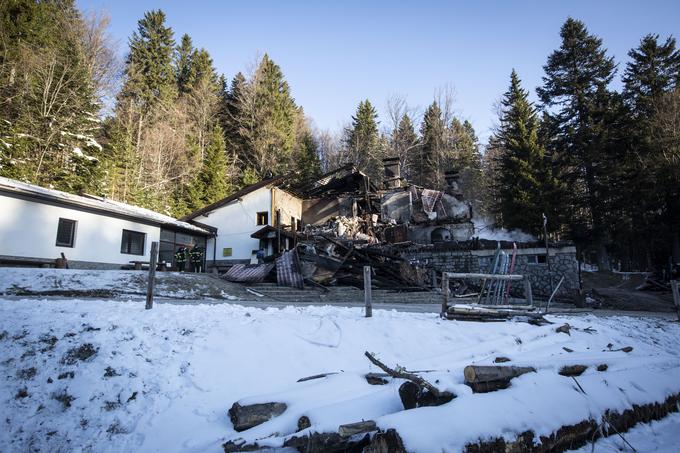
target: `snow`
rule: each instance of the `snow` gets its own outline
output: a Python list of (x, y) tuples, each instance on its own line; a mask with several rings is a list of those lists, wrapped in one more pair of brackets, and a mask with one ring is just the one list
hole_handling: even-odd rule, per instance
[(73, 153), (79, 157), (85, 158), (86, 159), (90, 161), (94, 161), (98, 160), (94, 157), (87, 155), (85, 155), (79, 147), (74, 147), (73, 149)]
[(131, 216), (156, 222), (163, 225), (170, 225), (193, 231), (204, 233), (208, 233), (206, 230), (186, 222), (180, 221), (172, 217), (147, 209), (92, 195), (80, 196), (19, 181), (3, 177), (0, 177), (0, 188), (8, 189), (13, 191), (38, 195), (45, 196), (67, 203), (76, 203), (79, 205), (85, 205), (97, 209), (109, 212)]
[[(488, 323), (446, 321), (433, 314), (374, 310), (372, 318), (364, 318), (362, 309), (325, 306), (313, 307), (255, 308), (229, 304), (163, 305), (144, 311), (143, 301), (76, 299), (0, 299), (0, 390), (0, 418), (6, 422), (0, 434), (0, 449), (12, 451), (157, 451), (220, 452), (223, 441), (238, 438), (276, 447), (296, 431), (298, 417), (308, 415), (314, 431), (336, 431), (338, 425), (373, 418), (382, 429), (396, 427), (410, 452), (460, 451), (466, 443), (501, 436), (511, 438), (530, 428), (540, 435), (589, 417), (599, 418), (605, 409), (621, 410), (633, 405), (658, 401), (680, 390), (680, 324), (658, 319), (623, 317), (547, 317), (556, 324), (539, 327), (520, 322)], [(379, 370), (362, 355), (367, 349), (387, 364), (414, 370), (436, 370), (420, 374), (441, 388), (453, 391), (458, 397), (444, 406), (403, 411), (398, 395), (399, 379), (382, 386), (368, 386), (362, 375)], [(472, 363), (489, 364), (498, 356), (510, 357), (512, 365), (533, 365), (538, 371), (516, 378), (509, 389), (486, 394), (474, 394), (463, 383), (463, 367)], [(245, 432), (235, 433), (226, 412), (235, 401), (246, 403), (280, 401), (289, 404), (284, 414)], [(578, 380), (587, 394), (580, 393), (573, 379), (556, 374), (562, 364), (593, 364)], [(69, 364), (64, 358), (69, 350), (89, 343), (97, 351), (92, 357)], [(338, 373), (298, 384), (298, 378), (326, 372)], [(572, 325), (571, 336), (554, 330), (565, 321)], [(609, 370), (597, 373), (593, 366), (608, 363)], [(74, 398), (68, 408), (61, 402), (66, 394)], [(612, 350), (633, 345), (631, 353)], [(57, 378), (70, 370), (74, 377)]]
[(680, 443), (680, 414), (674, 413), (659, 421), (655, 421), (647, 424), (639, 424), (624, 434), (625, 442), (616, 434), (610, 436), (599, 440), (595, 442), (594, 448), (590, 445), (584, 447), (578, 450), (574, 450), (574, 453), (581, 453), (626, 452), (632, 451), (626, 443), (627, 442), (639, 452), (677, 453)]
[[(59, 269), (19, 268), (1, 268), (0, 273), (0, 294), (17, 295), (48, 293), (53, 294), (95, 294), (104, 292), (119, 295), (135, 295), (145, 297), (148, 280), (148, 271)], [(207, 298), (235, 300), (239, 297), (224, 292), (225, 288), (230, 291), (234, 289), (241, 293), (241, 288), (223, 280), (212, 278), (206, 274), (181, 273), (177, 272), (157, 272), (156, 277), (155, 295), (159, 297), (190, 299), (203, 299)]]

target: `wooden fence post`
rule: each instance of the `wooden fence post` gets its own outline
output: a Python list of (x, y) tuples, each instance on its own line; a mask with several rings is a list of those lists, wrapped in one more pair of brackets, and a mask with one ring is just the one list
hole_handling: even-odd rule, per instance
[(364, 288), (365, 310), (365, 317), (372, 317), (372, 299), (371, 276), (371, 266), (364, 266)]
[(680, 321), (680, 281), (678, 280), (671, 280), (671, 286), (673, 297), (677, 312), (678, 318), (679, 323)]
[(146, 300), (146, 309), (152, 309), (153, 305), (153, 295), (155, 283), (155, 275), (157, 263), (158, 248), (159, 244), (158, 242), (152, 242), (150, 256), (150, 263), (149, 270), (147, 291)]
[(442, 272), (442, 295), (443, 299), (442, 302), (441, 317), (445, 317), (448, 309), (449, 297), (450, 290), (449, 289), (449, 276), (447, 272)]
[(525, 296), (528, 305), (533, 306), (533, 299), (531, 285), (528, 275), (525, 275), (524, 282)]

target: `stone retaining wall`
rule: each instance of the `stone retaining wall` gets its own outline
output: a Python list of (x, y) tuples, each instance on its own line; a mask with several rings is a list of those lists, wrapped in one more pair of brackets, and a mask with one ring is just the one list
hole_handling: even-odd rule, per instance
[[(551, 278), (555, 287), (563, 275), (565, 279), (558, 292), (557, 296), (563, 298), (572, 298), (579, 288), (578, 269), (578, 262), (576, 258), (576, 248), (571, 246), (550, 249), (550, 262), (552, 271), (548, 272), (548, 267), (545, 261), (545, 249), (534, 248), (518, 249), (514, 274), (528, 275), (532, 285), (532, 291), (534, 295), (545, 298), (551, 294)], [(433, 267), (441, 272), (478, 272), (489, 273), (495, 251), (490, 249), (465, 251), (440, 249), (422, 249), (414, 248), (402, 252), (402, 256), (414, 262)], [(504, 250), (508, 255), (512, 255), (512, 250)], [(523, 289), (518, 292), (523, 295)]]

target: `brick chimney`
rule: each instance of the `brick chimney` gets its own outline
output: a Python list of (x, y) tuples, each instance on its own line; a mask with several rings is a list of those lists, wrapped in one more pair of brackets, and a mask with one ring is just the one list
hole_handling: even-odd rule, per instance
[(400, 162), (399, 157), (392, 157), (383, 159), (384, 171), (384, 180), (383, 182), (385, 189), (395, 189), (401, 187)]

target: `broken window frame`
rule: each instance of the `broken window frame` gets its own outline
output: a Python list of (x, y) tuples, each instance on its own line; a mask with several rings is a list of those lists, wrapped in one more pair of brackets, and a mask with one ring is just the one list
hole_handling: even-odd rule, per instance
[(256, 217), (256, 225), (259, 226), (265, 226), (269, 224), (269, 215), (268, 211), (264, 211), (262, 212), (257, 212)]

